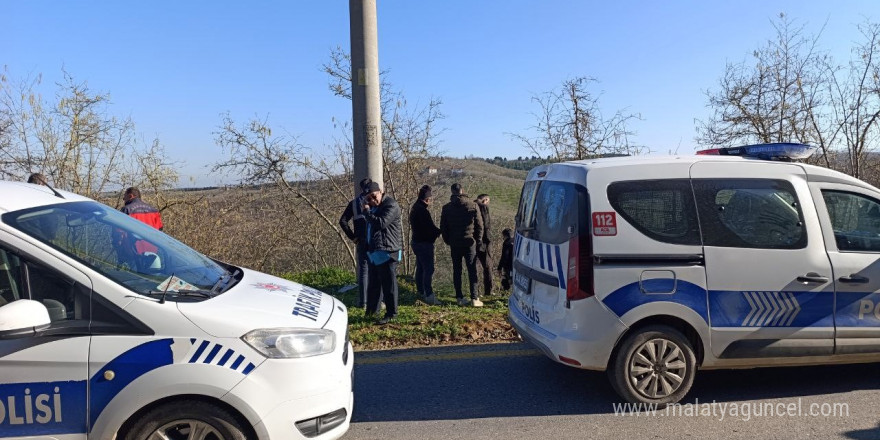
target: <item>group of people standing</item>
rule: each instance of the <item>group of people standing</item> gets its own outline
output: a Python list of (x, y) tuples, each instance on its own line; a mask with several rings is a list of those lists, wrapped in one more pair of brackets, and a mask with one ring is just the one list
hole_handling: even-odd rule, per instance
[[(456, 183), (451, 186), (451, 199), (442, 209), (439, 228), (434, 222), (429, 209), (434, 200), (432, 188), (428, 185), (421, 186), (408, 218), (412, 235), (410, 244), (416, 259), (415, 282), (419, 296), (426, 304), (435, 305), (440, 304), (431, 286), (435, 266), (435, 242), (440, 236), (450, 248), (453, 267), (453, 281), (458, 305), (483, 307), (478, 290), (477, 262), (482, 266), (483, 292), (491, 296), (493, 287), (489, 205), (491, 198), (486, 194), (480, 194), (474, 201), (462, 192), (461, 185)], [(347, 205), (339, 220), (340, 228), (356, 245), (358, 268), (358, 307), (365, 307), (367, 316), (378, 316), (381, 302), (384, 298), (385, 314), (377, 323), (386, 324), (397, 316), (398, 288), (396, 278), (398, 265), (402, 255), (402, 223), (400, 206), (393, 198), (383, 192), (378, 183), (365, 178), (360, 184), (362, 192)], [(510, 229), (504, 229), (505, 242), (502, 248), (502, 259), (497, 268), (502, 274), (502, 286), (508, 288), (512, 245)], [(462, 288), (462, 259), (468, 274), (470, 298), (465, 298)]]

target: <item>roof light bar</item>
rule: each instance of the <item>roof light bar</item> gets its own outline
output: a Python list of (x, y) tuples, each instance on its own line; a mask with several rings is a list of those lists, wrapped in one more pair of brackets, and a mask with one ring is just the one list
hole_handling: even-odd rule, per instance
[(818, 148), (809, 145), (793, 143), (768, 143), (735, 147), (710, 149), (697, 151), (696, 155), (716, 155), (739, 156), (767, 160), (799, 160), (809, 158)]

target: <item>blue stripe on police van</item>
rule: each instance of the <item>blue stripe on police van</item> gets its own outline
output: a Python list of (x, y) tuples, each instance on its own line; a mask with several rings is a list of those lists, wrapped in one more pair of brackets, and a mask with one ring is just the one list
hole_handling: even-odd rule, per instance
[(218, 361), (218, 366), (224, 366), (225, 364), (234, 353), (235, 352), (231, 349), (227, 349), (227, 350), (221, 358), (219, 362)]
[(255, 367), (253, 363), (250, 363), (244, 368), (243, 373), (245, 375), (249, 374)]
[(548, 270), (552, 272), (553, 270), (551, 246), (550, 244), (546, 244), (547, 254), (547, 256)]
[(540, 244), (538, 245), (539, 253), (540, 265), (541, 269), (545, 269), (544, 258), (543, 246), (541, 246)]
[(638, 282), (631, 283), (616, 290), (602, 300), (607, 307), (618, 316), (622, 316), (631, 310), (642, 305), (658, 301), (678, 303), (693, 310), (708, 323), (707, 296), (706, 290), (701, 287), (686, 281), (678, 280), (676, 292), (672, 294), (644, 294)]
[(880, 293), (870, 292), (837, 292), (836, 297), (836, 302), (837, 318), (835, 322), (838, 327), (871, 327), (880, 328)]
[(563, 272), (562, 262), (560, 252), (560, 248), (557, 244), (555, 247), (555, 254), (557, 266), (557, 270), (559, 282), (559, 284), (562, 289), (566, 289), (566, 278)]
[[(202, 341), (202, 342), (188, 362), (191, 363), (195, 363), (199, 358), (203, 352), (207, 347), (209, 345), (209, 341)], [(195, 341), (192, 342), (195, 343)]]
[(216, 344), (209, 353), (203, 363), (210, 364), (219, 352), (223, 347), (219, 344)]
[[(712, 328), (729, 327), (753, 327), (757, 328), (770, 327), (834, 327), (834, 294), (829, 292), (787, 292), (765, 291), (709, 291), (708, 298)], [(838, 313), (839, 321), (849, 313)]]

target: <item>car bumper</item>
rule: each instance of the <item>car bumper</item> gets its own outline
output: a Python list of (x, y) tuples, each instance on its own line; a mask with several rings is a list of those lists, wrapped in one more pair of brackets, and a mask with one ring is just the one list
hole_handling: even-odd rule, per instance
[[(262, 440), (277, 439), (315, 439), (326, 440), (339, 438), (347, 431), (350, 423), (353, 405), (353, 375), (354, 355), (351, 343), (346, 343), (344, 349), (349, 351), (344, 363), (341, 349), (326, 355), (300, 359), (268, 359), (259, 366), (243, 381), (234, 388), (223, 400), (240, 410), (251, 422), (258, 438)], [(316, 425), (322, 428), (316, 433)]]
[[(610, 312), (593, 298), (572, 302), (563, 329), (557, 333), (545, 329), (534, 323), (523, 314), (513, 294), (509, 300), (509, 320), (523, 339), (534, 345), (550, 358), (559, 363), (584, 369), (604, 371), (614, 347), (620, 335), (624, 333), (626, 327), (617, 316)], [(570, 361), (562, 361), (563, 357)]]

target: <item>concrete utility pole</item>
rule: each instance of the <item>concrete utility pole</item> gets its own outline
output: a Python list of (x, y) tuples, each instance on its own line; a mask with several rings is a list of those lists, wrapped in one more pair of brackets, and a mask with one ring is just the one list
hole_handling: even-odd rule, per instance
[(361, 192), (357, 185), (363, 178), (368, 177), (383, 186), (382, 141), (380, 97), (380, 85), (378, 61), (378, 48), (376, 0), (350, 0), (350, 23), (352, 83), (353, 139), (353, 152), (355, 187), (355, 194)]

